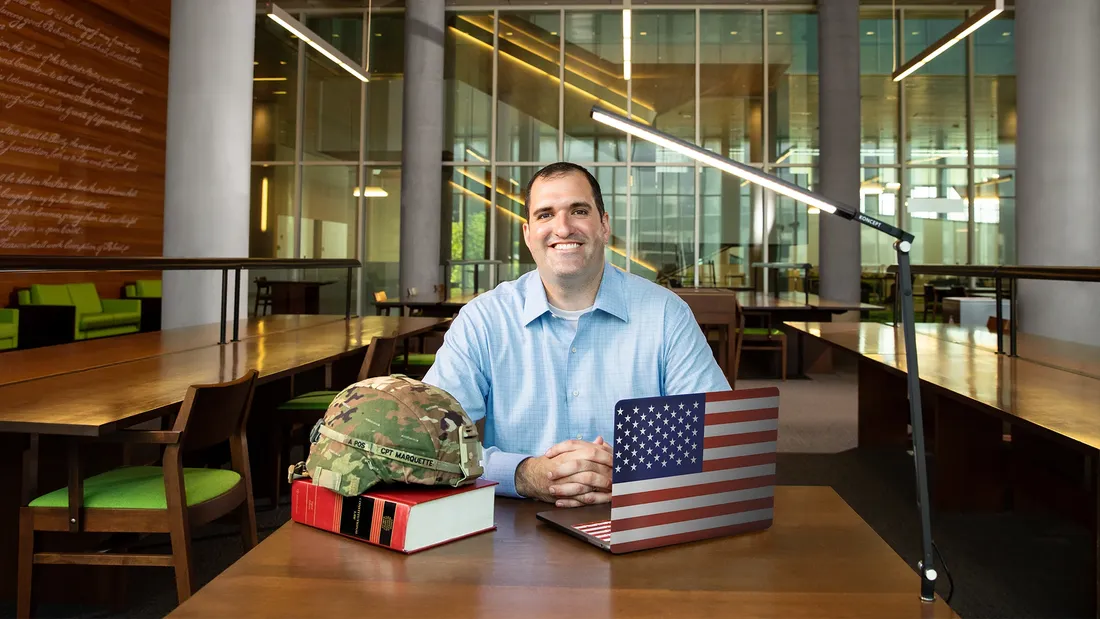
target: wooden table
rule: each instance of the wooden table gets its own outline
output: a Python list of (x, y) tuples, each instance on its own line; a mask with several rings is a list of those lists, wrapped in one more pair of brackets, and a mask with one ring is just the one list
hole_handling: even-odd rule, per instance
[(472, 293), (446, 299), (437, 299), (433, 300), (423, 299), (400, 301), (402, 300), (391, 300), (376, 302), (376, 312), (380, 315), (384, 314), (388, 316), (392, 310), (397, 308), (399, 315), (406, 315), (414, 312), (421, 316), (454, 317), (470, 301), (482, 293)]
[(271, 314), (320, 314), (320, 287), (334, 283), (337, 280), (313, 281), (281, 280), (269, 280), (265, 282), (271, 287)]
[[(1100, 347), (1082, 344), (1019, 332), (1017, 336), (1018, 356), (1025, 360), (1054, 368), (1078, 373), (1095, 378), (1100, 378)], [(997, 334), (983, 326), (977, 327), (938, 323), (917, 323), (916, 328), (917, 333), (993, 352), (997, 351)]]
[(775, 525), (768, 531), (618, 556), (613, 556), (537, 521), (534, 515), (549, 505), (497, 498), (497, 530), (407, 557), (292, 522), (286, 524), (169, 615), (171, 619), (218, 617), (328, 617), (359, 613), (377, 617), (515, 618), (704, 617), (899, 619), (910, 617), (957, 617), (941, 600), (925, 605), (919, 601), (919, 578), (830, 487), (777, 487)]
[[(24, 350), (10, 351), (0, 357), (0, 386), (35, 379), (64, 374), (200, 348), (218, 345), (220, 324), (207, 324), (198, 326), (80, 341), (62, 345)], [(283, 315), (241, 319), (240, 340), (345, 320), (343, 316), (323, 315)]]

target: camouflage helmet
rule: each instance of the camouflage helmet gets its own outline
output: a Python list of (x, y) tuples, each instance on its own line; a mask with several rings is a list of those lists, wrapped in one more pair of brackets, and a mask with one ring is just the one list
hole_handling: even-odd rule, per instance
[(346, 496), (357, 496), (377, 483), (393, 482), (458, 486), (470, 483), (483, 474), (482, 449), (475, 424), (452, 396), (442, 389), (402, 375), (393, 375), (368, 379), (351, 385), (338, 394), (311, 433), (311, 444), (307, 461), (291, 467), (290, 477), (304, 471), (316, 484)]

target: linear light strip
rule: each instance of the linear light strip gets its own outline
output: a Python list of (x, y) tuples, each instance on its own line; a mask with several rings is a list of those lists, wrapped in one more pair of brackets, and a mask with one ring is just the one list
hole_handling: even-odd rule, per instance
[(344, 69), (363, 82), (369, 82), (369, 75), (358, 66), (356, 62), (341, 52), (278, 6), (273, 3), (268, 3), (266, 9), (268, 17), (311, 46), (317, 51)]
[(910, 75), (980, 28), (980, 27), (1004, 11), (1004, 0), (992, 0), (992, 5), (983, 8), (971, 16), (954, 29), (942, 37), (935, 43), (919, 53), (899, 68), (893, 74), (893, 80), (897, 82)]
[(631, 78), (631, 44), (632, 38), (631, 9), (625, 8), (622, 12), (623, 44), (623, 79), (629, 81)]
[(603, 110), (594, 106), (590, 116), (595, 120), (657, 145), (684, 155), (702, 163), (722, 170), (748, 181), (762, 186), (780, 194), (818, 208), (829, 213), (836, 213), (838, 209), (836, 205), (791, 183), (753, 167), (738, 163), (672, 137), (664, 135), (650, 128)]

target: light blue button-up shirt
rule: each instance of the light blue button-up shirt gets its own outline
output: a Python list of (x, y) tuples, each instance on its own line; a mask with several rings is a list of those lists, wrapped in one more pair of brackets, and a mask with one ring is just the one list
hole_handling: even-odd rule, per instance
[(552, 315), (538, 270), (501, 284), (467, 304), (453, 321), (424, 381), (445, 390), (455, 397), (474, 421), (485, 418), (485, 478), (499, 483), (496, 494), (515, 497), (515, 470), (526, 457), (541, 455), (554, 444), (570, 439), (613, 441), (614, 404), (623, 399), (729, 390), (730, 388), (687, 304), (671, 291), (605, 263), (602, 281), (592, 311), (581, 316), (575, 330), (564, 319)]

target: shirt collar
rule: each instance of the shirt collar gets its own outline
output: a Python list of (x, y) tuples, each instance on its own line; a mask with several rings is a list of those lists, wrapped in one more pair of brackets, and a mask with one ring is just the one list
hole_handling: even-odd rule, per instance
[[(609, 263), (605, 262), (604, 271), (599, 290), (592, 309), (605, 312), (625, 322), (629, 320), (624, 288), (625, 274), (620, 271)], [(530, 273), (525, 284), (524, 305), (521, 319), (525, 327), (550, 310), (545, 290), (540, 276), (537, 269)]]

